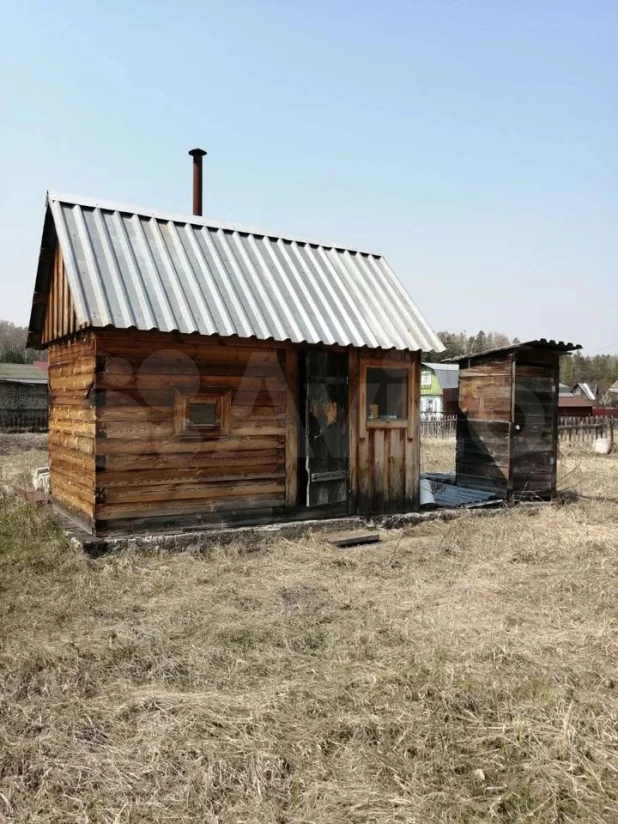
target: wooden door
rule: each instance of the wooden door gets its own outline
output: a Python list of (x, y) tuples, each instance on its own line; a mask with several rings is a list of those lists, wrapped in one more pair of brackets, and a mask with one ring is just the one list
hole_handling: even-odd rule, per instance
[(307, 486), (307, 506), (312, 507), (345, 503), (348, 495), (348, 353), (309, 350), (306, 357), (306, 392), (305, 419)]
[(552, 366), (515, 363), (514, 411), (511, 433), (511, 489), (515, 497), (551, 497), (555, 490), (556, 464), (557, 412), (558, 377)]

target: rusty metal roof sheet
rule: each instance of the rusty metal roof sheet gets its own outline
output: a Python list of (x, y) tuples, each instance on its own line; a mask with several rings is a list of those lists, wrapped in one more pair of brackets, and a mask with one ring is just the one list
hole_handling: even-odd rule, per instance
[(586, 398), (572, 395), (566, 395), (560, 394), (559, 397), (558, 404), (559, 410), (570, 408), (587, 408), (591, 410), (594, 406), (594, 402)]
[[(62, 253), (79, 324), (240, 337), (375, 348), (443, 351), (443, 346), (382, 255), (248, 227), (237, 226), (194, 216), (181, 216), (85, 198), (48, 193), (48, 205)], [(34, 340), (43, 323), (34, 307), (29, 331)], [(38, 277), (37, 290), (45, 290), (44, 278)], [(47, 244), (49, 249), (49, 224), (46, 224)]]

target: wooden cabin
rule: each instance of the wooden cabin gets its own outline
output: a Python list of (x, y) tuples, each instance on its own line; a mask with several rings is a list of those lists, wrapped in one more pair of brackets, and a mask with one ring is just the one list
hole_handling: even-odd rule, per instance
[(93, 534), (267, 523), (284, 520), (409, 511), (418, 507), (420, 352), (444, 349), (381, 254), (218, 223), (194, 216), (180, 216), (49, 193), (27, 345), (48, 348), (50, 397), (49, 447), (52, 503)]
[(459, 365), (459, 404), (457, 429), (456, 476), (458, 485), (496, 493), (508, 500), (527, 498), (549, 499), (555, 495), (558, 429), (559, 361), (561, 355), (582, 347), (573, 344), (540, 339), (454, 359)]

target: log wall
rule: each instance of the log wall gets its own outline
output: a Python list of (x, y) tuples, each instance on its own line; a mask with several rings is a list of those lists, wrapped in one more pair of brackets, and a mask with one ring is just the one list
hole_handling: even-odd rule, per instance
[(50, 401), (49, 410), (49, 454), (51, 481), (51, 495), (54, 503), (67, 510), (89, 530), (93, 530), (95, 514), (95, 452), (96, 418), (94, 386), (96, 361), (94, 333), (85, 333), (79, 337), (66, 342), (50, 344), (48, 352)]
[[(326, 517), (315, 509), (303, 507), (307, 491), (298, 486), (305, 434), (299, 410), (299, 348), (290, 344), (124, 330), (100, 329), (81, 332), (66, 342), (50, 344), (50, 456), (53, 501), (77, 517), (86, 528), (99, 534), (203, 526), (260, 524), (291, 517)], [(385, 358), (349, 350), (348, 469), (348, 513), (405, 512), (417, 507), (419, 462), (419, 354), (391, 353)], [(363, 375), (368, 365), (392, 364), (409, 369), (407, 420), (367, 422)], [(178, 399), (216, 397), (218, 392), (226, 397), (226, 433), (179, 431)]]
[[(171, 525), (272, 520), (274, 512), (286, 504), (286, 435), (287, 383), (294, 383), (294, 369), (285, 347), (253, 342), (225, 344), (188, 336), (108, 330), (98, 330), (97, 339), (96, 401), (97, 405), (96, 446), (96, 525), (105, 531), (140, 526)], [(174, 408), (176, 392), (188, 397), (225, 390), (231, 393), (230, 430), (226, 437), (179, 438), (174, 431)], [(289, 472), (295, 474), (295, 465), (289, 460)], [(289, 501), (295, 492), (288, 489)]]

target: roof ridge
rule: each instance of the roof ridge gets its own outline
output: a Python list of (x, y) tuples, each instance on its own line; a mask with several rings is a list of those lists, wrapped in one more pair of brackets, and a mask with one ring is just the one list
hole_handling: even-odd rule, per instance
[(366, 255), (377, 258), (384, 258), (380, 250), (370, 250), (350, 244), (344, 244), (304, 236), (289, 232), (272, 231), (267, 227), (259, 227), (247, 224), (232, 223), (213, 218), (186, 214), (99, 198), (58, 192), (49, 190), (47, 194), (48, 203), (55, 202), (95, 209), (132, 214), (168, 222), (179, 223), (262, 237), (274, 238), (306, 245), (347, 251), (351, 253)]

